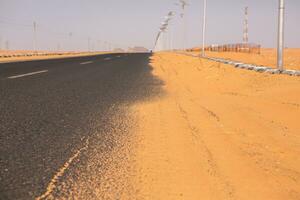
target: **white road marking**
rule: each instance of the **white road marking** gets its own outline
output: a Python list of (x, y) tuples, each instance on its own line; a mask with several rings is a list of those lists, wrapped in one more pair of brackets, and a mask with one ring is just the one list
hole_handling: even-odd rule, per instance
[(43, 71), (39, 71), (23, 74), (17, 75), (8, 77), (8, 79), (14, 79), (23, 77), (27, 76), (31, 76), (32, 75), (44, 73), (48, 72), (48, 70), (41, 70)]
[(115, 57), (120, 58), (122, 56), (117, 56)]
[(104, 58), (104, 60), (111, 60), (113, 58)]
[(84, 65), (93, 63), (93, 61), (86, 61), (88, 62), (84, 62), (80, 63), (80, 65)]

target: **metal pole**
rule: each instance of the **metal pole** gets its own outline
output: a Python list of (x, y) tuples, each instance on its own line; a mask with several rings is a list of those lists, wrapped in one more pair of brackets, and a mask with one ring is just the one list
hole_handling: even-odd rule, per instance
[(187, 25), (186, 18), (186, 9), (184, 6), (183, 13), (183, 51), (186, 51), (186, 38), (187, 40), (186, 33), (187, 26), (186, 23)]
[(58, 43), (57, 46), (57, 50), (59, 53), (60, 49), (60, 43)]
[(170, 30), (169, 28), (170, 34), (170, 51), (173, 51), (173, 32), (172, 25), (170, 25)]
[(277, 66), (279, 70), (283, 70), (284, 69), (283, 64), (283, 60), (284, 42), (284, 24), (285, 6), (285, 1), (283, 0), (279, 0), (279, 12), (278, 29), (278, 39), (277, 56)]
[(10, 49), (9, 43), (8, 39), (5, 43), (5, 49), (8, 50)]
[(90, 52), (90, 37), (88, 37), (88, 52)]
[(206, 26), (206, 14), (207, 4), (207, 0), (204, 0), (203, 13), (203, 32), (202, 37), (203, 35), (202, 42), (202, 55), (204, 58), (205, 54), (205, 42)]
[(34, 50), (36, 53), (37, 49), (37, 32), (36, 34), (37, 30), (37, 26), (36, 22), (33, 22), (33, 26), (34, 36)]
[(69, 50), (72, 51), (72, 39), (73, 33), (71, 31), (69, 34), (69, 41), (70, 39), (69, 43), (70, 47), (69, 45)]
[(108, 42), (108, 51), (111, 52), (111, 46), (112, 46), (110, 42)]
[(243, 42), (244, 44), (248, 44), (249, 40), (249, 32), (248, 34), (249, 30), (248, 17), (248, 7), (245, 7), (245, 12), (244, 27)]
[(99, 40), (97, 40), (97, 51), (101, 51), (101, 41)]

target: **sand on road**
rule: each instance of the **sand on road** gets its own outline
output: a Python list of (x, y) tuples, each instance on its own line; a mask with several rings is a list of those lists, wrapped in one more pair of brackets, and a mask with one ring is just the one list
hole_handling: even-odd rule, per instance
[(300, 78), (283, 75), (272, 75), (237, 69), (231, 66), (193, 57), (172, 53), (156, 53), (151, 58), (152, 73), (160, 82), (147, 81), (154, 87), (160, 87), (164, 91), (151, 98), (142, 99), (130, 105), (126, 104), (122, 105), (121, 112), (113, 122), (115, 128), (108, 134), (103, 135), (120, 136), (115, 146), (107, 156), (103, 158), (101, 147), (97, 141), (105, 140), (102, 133), (91, 139), (86, 155), (79, 159), (79, 164), (74, 171), (67, 172), (66, 180), (60, 180), (56, 188), (58, 196), (50, 196), (46, 199), (124, 199), (175, 200), (179, 199), (190, 200), (290, 200), (300, 200), (300, 125), (299, 121), (300, 113)]

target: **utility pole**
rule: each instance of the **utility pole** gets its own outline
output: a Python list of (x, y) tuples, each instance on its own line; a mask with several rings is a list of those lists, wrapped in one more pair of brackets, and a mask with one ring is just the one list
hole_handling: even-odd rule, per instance
[(97, 40), (97, 51), (101, 51), (101, 41), (99, 40)]
[(37, 32), (36, 34), (37, 30), (37, 25), (35, 21), (33, 23), (34, 40), (33, 42), (34, 46), (34, 50), (36, 53), (37, 49)]
[(245, 7), (245, 17), (244, 22), (243, 37), (243, 42), (244, 44), (248, 44), (249, 40), (249, 38), (248, 40), (249, 36), (248, 29), (249, 31), (248, 19), (248, 7)]
[(111, 51), (111, 47), (112, 47), (110, 42), (108, 42), (108, 51), (110, 52)]
[(70, 42), (69, 46), (70, 45), (69, 49), (71, 52), (72, 48), (72, 39), (73, 33), (71, 32), (67, 35), (69, 35), (69, 44)]
[(91, 51), (94, 52), (94, 42), (92, 42), (91, 45)]
[(171, 23), (169, 30), (170, 32), (170, 50), (173, 51), (173, 28)]
[(183, 10), (182, 18), (183, 28), (183, 51), (186, 51), (187, 45), (187, 23), (186, 12), (186, 8), (188, 5), (189, 4), (185, 1), (182, 2), (183, 6), (182, 4)]
[(171, 33), (172, 35), (171, 30), (171, 28), (169, 28), (168, 33), (168, 51), (171, 51), (171, 47), (172, 45), (171, 46), (172, 40)]
[(179, 0), (179, 3), (174, 4), (177, 5), (181, 6), (182, 12), (180, 15), (180, 16), (182, 20), (182, 47), (184, 52), (186, 49), (186, 34), (187, 30), (186, 32), (187, 27), (185, 26), (187, 26), (186, 19), (186, 6), (188, 6), (189, 5), (187, 1), (188, 0)]
[(105, 40), (103, 43), (103, 48), (106, 53), (107, 50), (107, 42)]
[(88, 52), (90, 52), (90, 37), (88, 37)]
[(187, 35), (186, 37), (187, 33), (187, 25), (186, 12), (186, 8), (184, 5), (183, 12), (183, 51), (186, 51), (186, 48), (187, 44), (186, 46), (187, 41), (186, 41), (187, 39)]
[(277, 56), (277, 67), (279, 70), (283, 70), (284, 68), (283, 63), (284, 45), (284, 25), (285, 7), (285, 1), (283, 0), (279, 0), (279, 9), (278, 26), (278, 39)]
[(204, 0), (203, 11), (203, 26), (202, 41), (202, 55), (204, 58), (205, 54), (205, 41), (206, 37), (205, 39), (206, 35), (205, 36), (206, 32), (206, 16), (207, 4), (207, 0)]
[(5, 45), (5, 49), (8, 50), (10, 49), (9, 42), (10, 41), (6, 40)]

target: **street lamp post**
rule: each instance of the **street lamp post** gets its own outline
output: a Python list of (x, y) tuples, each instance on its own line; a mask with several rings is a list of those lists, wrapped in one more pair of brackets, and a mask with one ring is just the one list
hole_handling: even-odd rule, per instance
[(89, 36), (88, 38), (88, 52), (92, 51), (91, 50), (90, 48), (90, 44), (91, 42), (90, 43), (91, 40)]
[(203, 27), (202, 42), (202, 55), (204, 58), (205, 54), (205, 42), (206, 26), (206, 12), (207, 4), (207, 0), (204, 0), (203, 11)]
[(33, 24), (33, 28), (34, 38), (33, 38), (34, 40), (33, 44), (34, 46), (34, 50), (36, 53), (37, 49), (37, 24), (34, 20)]
[(277, 66), (279, 70), (283, 70), (284, 69), (283, 64), (283, 60), (284, 42), (284, 24), (285, 6), (285, 1), (283, 0), (279, 0), (279, 15), (278, 20), (278, 39), (277, 56)]

